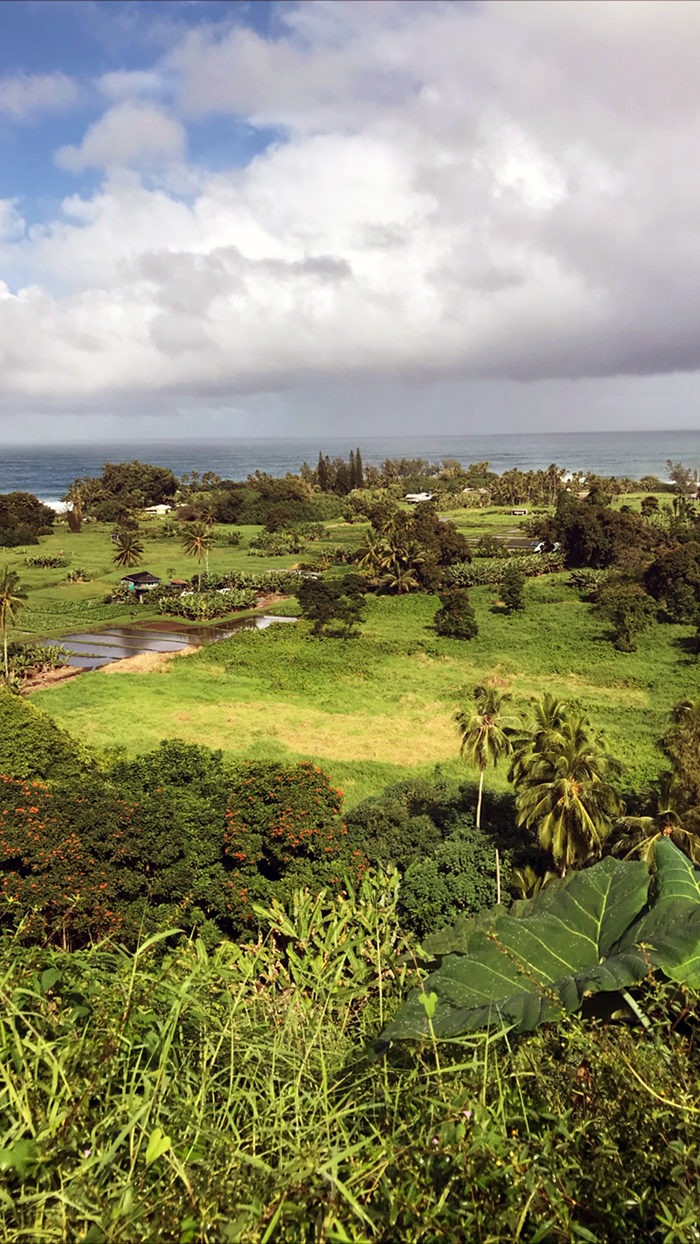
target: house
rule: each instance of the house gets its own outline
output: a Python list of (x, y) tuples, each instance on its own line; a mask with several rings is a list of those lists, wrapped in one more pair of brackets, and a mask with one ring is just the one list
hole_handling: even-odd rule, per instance
[(161, 580), (155, 576), (146, 571), (139, 571), (126, 575), (120, 581), (127, 586), (128, 590), (138, 597), (144, 592), (150, 591), (161, 584)]
[(161, 516), (168, 514), (172, 511), (173, 507), (167, 504), (162, 503), (153, 506), (145, 507), (143, 512), (148, 515)]
[(410, 504), (416, 504), (432, 500), (433, 494), (430, 492), (420, 492), (422, 493), (406, 494), (403, 500)]

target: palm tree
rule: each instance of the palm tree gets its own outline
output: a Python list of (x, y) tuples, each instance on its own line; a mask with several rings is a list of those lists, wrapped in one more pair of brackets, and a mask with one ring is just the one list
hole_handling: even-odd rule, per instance
[(533, 756), (549, 749), (563, 742), (562, 729), (570, 711), (568, 701), (560, 700), (548, 692), (535, 702), (529, 716), (523, 718), (522, 726), (512, 738), (513, 750), (513, 759), (507, 779), (517, 786), (532, 760)]
[(198, 566), (199, 591), (201, 588), (201, 557), (206, 556), (206, 569), (208, 574), (209, 563), (208, 558), (213, 539), (211, 531), (205, 523), (200, 522), (190, 525), (185, 531), (182, 542), (183, 551), (189, 556), (197, 556)]
[(473, 710), (459, 711), (455, 716), (461, 736), (460, 754), (467, 763), (479, 770), (479, 789), (476, 816), (476, 827), (480, 828), (484, 775), (489, 762), (496, 766), (501, 759), (512, 752), (511, 734), (517, 727), (517, 719), (502, 715), (502, 708), (512, 697), (508, 694), (501, 694), (494, 688), (479, 686), (473, 692), (474, 706)]
[(562, 877), (570, 867), (600, 856), (614, 819), (622, 813), (623, 805), (618, 793), (605, 779), (616, 764), (591, 736), (590, 724), (585, 717), (570, 717), (564, 721), (548, 747), (530, 755), (517, 777), (518, 825), (537, 826), (540, 846), (551, 855)]
[(639, 817), (625, 817), (620, 820), (617, 827), (621, 832), (621, 837), (613, 849), (613, 853), (627, 859), (636, 854), (648, 864), (654, 863), (657, 843), (662, 837), (669, 837), (680, 850), (684, 851), (695, 864), (700, 863), (700, 836), (683, 826), (683, 816), (688, 806), (688, 792), (675, 774), (669, 771), (663, 771), (651, 788), (647, 814)]
[(367, 533), (362, 543), (357, 550), (356, 561), (359, 568), (365, 570), (373, 577), (377, 576), (381, 570), (384, 553), (384, 542), (382, 537), (376, 532), (372, 530)]
[(120, 530), (115, 539), (115, 552), (112, 561), (117, 565), (126, 569), (139, 564), (143, 556), (144, 546), (137, 531), (125, 530)]
[(0, 627), (3, 637), (4, 667), (6, 684), (9, 683), (8, 630), (10, 625), (15, 623), (17, 615), (27, 599), (27, 595), (17, 573), (5, 566), (0, 574)]

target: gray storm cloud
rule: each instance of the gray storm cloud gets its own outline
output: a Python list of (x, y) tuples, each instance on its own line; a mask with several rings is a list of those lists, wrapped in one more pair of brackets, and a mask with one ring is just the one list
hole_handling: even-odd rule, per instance
[[(13, 202), (3, 204), (0, 237), (0, 401), (105, 402), (130, 395), (221, 396), (365, 377), (539, 382), (694, 372), (700, 367), (700, 75), (700, 5), (694, 1), (565, 3), (350, 4), (317, 0), (288, 13), (271, 39), (227, 25), (198, 27), (147, 72), (112, 74), (103, 87), (111, 103), (76, 145), (56, 153), (64, 169), (103, 168), (98, 190), (65, 201), (61, 216), (46, 226), (23, 229)], [(244, 168), (210, 172), (187, 159), (186, 130), (214, 113), (237, 124), (274, 127), (279, 137)]]

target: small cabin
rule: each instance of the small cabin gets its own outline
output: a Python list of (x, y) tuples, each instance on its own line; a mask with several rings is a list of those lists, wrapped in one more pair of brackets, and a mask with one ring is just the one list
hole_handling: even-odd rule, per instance
[(145, 507), (143, 512), (148, 515), (159, 516), (164, 516), (172, 511), (173, 507), (169, 504), (161, 503), (156, 505)]
[(152, 590), (161, 584), (161, 579), (153, 575), (146, 571), (140, 571), (124, 576), (120, 581), (136, 596), (140, 596), (141, 594)]

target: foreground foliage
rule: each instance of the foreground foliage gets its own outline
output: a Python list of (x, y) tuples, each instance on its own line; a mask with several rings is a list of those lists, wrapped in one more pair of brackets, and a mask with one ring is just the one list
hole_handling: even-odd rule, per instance
[(316, 1244), (397, 1244), (527, 1241), (543, 1244), (630, 1239), (692, 1244), (699, 1214), (697, 998), (691, 991), (644, 987), (647, 1029), (570, 1020), (525, 1037), (473, 1036), (436, 1050), (432, 1044), (398, 1049), (379, 1062), (365, 1056), (366, 1043), (393, 1009), (410, 970), (402, 965), (410, 948), (396, 929), (396, 880), (386, 876), (334, 901), (303, 895), (259, 914), (264, 936), (250, 947), (224, 946), (211, 956), (200, 943), (173, 946), (172, 938), (151, 939), (131, 955), (111, 943), (70, 954), (5, 944), (0, 1035), (5, 1056), (0, 1064), (0, 1233), (7, 1242), (84, 1240), (90, 1244), (193, 1244)]
[(700, 987), (700, 873), (670, 841), (662, 840), (656, 848), (657, 870), (652, 880), (644, 863), (622, 861), (609, 857), (590, 868), (549, 883), (534, 899), (516, 905), (511, 914), (499, 906), (427, 938), (422, 950), (440, 965), (412, 995), (384, 1033), (381, 1045), (390, 1039), (427, 1036), (453, 1037), (497, 1022), (523, 1032), (579, 1009), (584, 997), (603, 992), (625, 991), (657, 970), (676, 981)]

